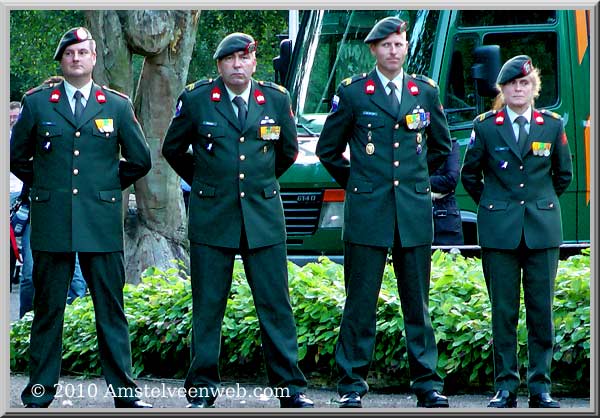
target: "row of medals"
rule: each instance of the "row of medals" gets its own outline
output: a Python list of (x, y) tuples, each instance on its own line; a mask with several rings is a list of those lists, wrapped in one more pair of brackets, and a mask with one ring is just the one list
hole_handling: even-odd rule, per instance
[[(375, 146), (372, 142), (372, 133), (370, 130), (368, 133), (368, 142), (365, 147), (365, 150), (368, 155), (373, 155), (375, 151)], [(419, 131), (416, 135), (416, 141), (417, 145), (416, 148), (416, 152), (417, 154), (421, 154), (422, 150), (422, 135)]]

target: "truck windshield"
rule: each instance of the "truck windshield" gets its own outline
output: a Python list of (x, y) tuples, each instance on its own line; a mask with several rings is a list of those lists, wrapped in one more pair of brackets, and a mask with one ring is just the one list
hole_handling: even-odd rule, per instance
[(303, 12), (305, 25), (297, 40), (298, 47), (295, 53), (293, 69), (289, 79), (289, 89), (293, 94), (293, 100), (299, 124), (299, 134), (311, 135), (320, 133), (327, 114), (330, 110), (331, 100), (342, 80), (355, 74), (372, 71), (375, 61), (363, 40), (377, 21), (388, 16), (396, 16), (408, 22), (409, 53), (404, 67), (406, 71), (429, 75), (433, 42), (440, 11), (430, 10), (311, 10)]

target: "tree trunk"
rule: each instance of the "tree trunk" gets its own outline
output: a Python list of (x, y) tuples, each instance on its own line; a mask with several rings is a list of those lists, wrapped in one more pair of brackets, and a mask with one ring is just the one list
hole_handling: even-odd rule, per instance
[(199, 11), (149, 10), (115, 11), (111, 10), (95, 10), (86, 12), (89, 28), (97, 44), (97, 60), (94, 76), (95, 81), (128, 94), (133, 95), (132, 54), (144, 55), (143, 67), (133, 102), (136, 115), (141, 124), (151, 151), (153, 165), (150, 173), (135, 184), (135, 201), (137, 210), (128, 210), (125, 223), (125, 254), (127, 282), (139, 283), (141, 273), (148, 267), (153, 266), (164, 269), (172, 266), (171, 260), (178, 259), (189, 265), (189, 257), (186, 245), (186, 219), (178, 175), (168, 166), (161, 153), (162, 142), (172, 117), (176, 99), (184, 87), (195, 42)]

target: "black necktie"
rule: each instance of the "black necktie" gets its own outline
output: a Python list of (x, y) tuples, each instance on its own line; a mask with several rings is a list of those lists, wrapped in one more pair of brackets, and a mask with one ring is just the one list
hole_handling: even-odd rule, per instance
[(525, 126), (527, 122), (526, 118), (523, 116), (518, 116), (515, 120), (515, 121), (519, 126), (518, 139), (517, 141), (521, 150), (523, 150), (527, 141), (528, 135)]
[(81, 100), (82, 96), (82, 95), (81, 91), (77, 90), (74, 94), (75, 101), (75, 105), (74, 114), (76, 121), (79, 121), (82, 115), (84, 108), (84, 107)]
[(242, 97), (240, 96), (236, 96), (233, 100), (233, 101), (238, 108), (238, 119), (240, 126), (241, 129), (243, 129), (245, 124), (247, 113), (246, 108), (246, 104)]
[(392, 81), (390, 81), (387, 86), (390, 90), (390, 92), (388, 95), (390, 102), (390, 108), (392, 112), (393, 115), (398, 116), (399, 111), (399, 107), (400, 107), (398, 99), (395, 92), (397, 87), (396, 86)]

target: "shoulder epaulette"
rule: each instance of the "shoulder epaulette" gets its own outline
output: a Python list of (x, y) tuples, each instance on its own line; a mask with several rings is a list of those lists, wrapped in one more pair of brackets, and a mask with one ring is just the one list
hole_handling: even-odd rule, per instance
[(341, 85), (345, 87), (356, 82), (357, 81), (361, 80), (367, 77), (369, 75), (366, 73), (362, 73), (362, 74), (352, 76), (354, 77), (349, 77), (343, 80), (342, 79)]
[(205, 79), (197, 81), (193, 83), (188, 84), (185, 88), (186, 91), (192, 91), (199, 87), (203, 85), (209, 84), (213, 82), (213, 79), (211, 78), (207, 79)]
[(499, 112), (496, 110), (491, 110), (477, 116), (473, 122), (478, 121), (480, 122), (492, 116), (497, 114)]
[(126, 99), (129, 99), (129, 96), (121, 92), (110, 88), (105, 85), (103, 85), (102, 88), (107, 91), (111, 92)]
[(260, 86), (264, 86), (272, 88), (282, 93), (287, 93), (287, 89), (284, 87), (275, 83), (268, 81), (258, 81), (258, 83)]
[(436, 86), (437, 88), (437, 83), (432, 79), (423, 75), (417, 74), (412, 74), (411, 76), (417, 80), (424, 82), (435, 88)]
[(545, 115), (549, 116), (558, 120), (560, 120), (563, 118), (558, 114), (556, 113), (545, 109), (541, 109), (539, 112), (544, 115)]
[(27, 91), (25, 94), (26, 95), (30, 95), (40, 91), (54, 87), (54, 86), (59, 83), (44, 83)]

